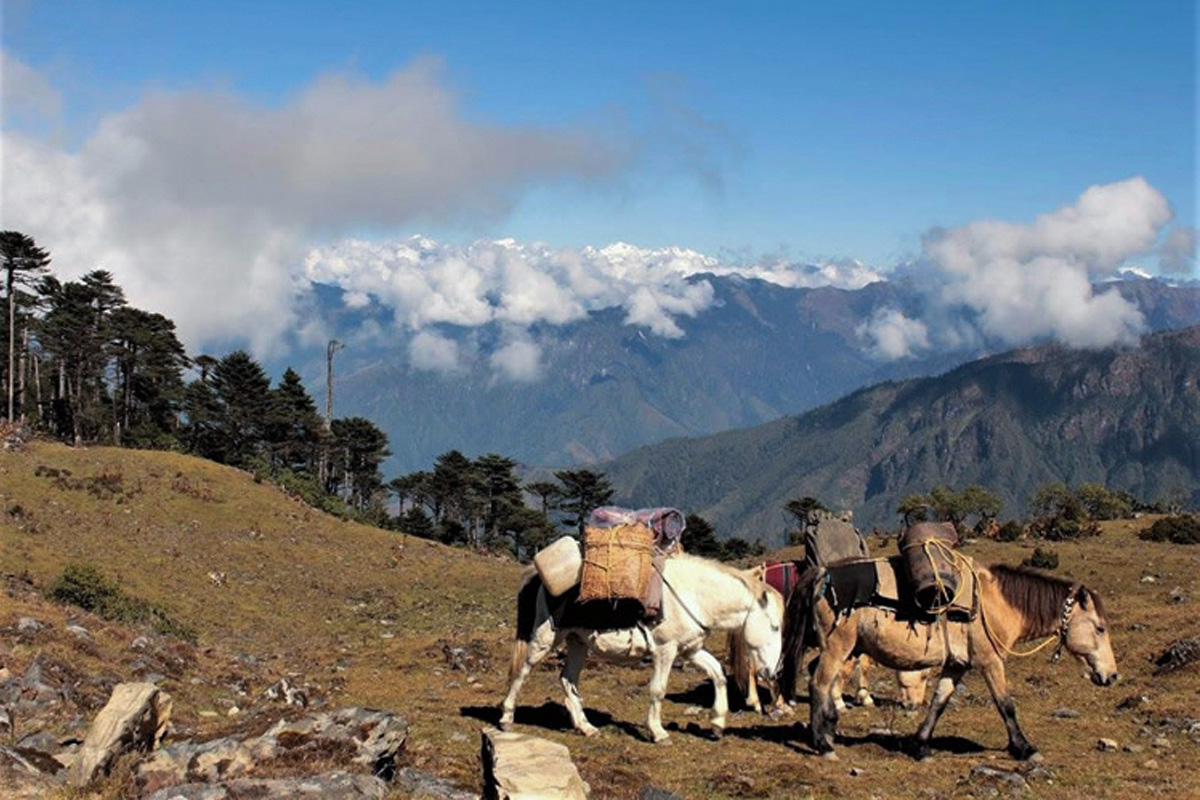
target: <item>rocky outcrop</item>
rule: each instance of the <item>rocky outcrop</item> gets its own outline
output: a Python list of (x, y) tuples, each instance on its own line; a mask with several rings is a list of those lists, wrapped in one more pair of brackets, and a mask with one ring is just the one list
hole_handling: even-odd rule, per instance
[(388, 785), (378, 777), (335, 772), (310, 777), (278, 779), (241, 779), (217, 784), (193, 783), (162, 789), (144, 798), (144, 800), (241, 800), (246, 797), (256, 800), (303, 800), (308, 797), (314, 800), (382, 800), (388, 792)]
[(68, 770), (67, 780), (72, 786), (81, 787), (107, 772), (118, 756), (131, 750), (150, 751), (158, 745), (165, 733), (172, 706), (170, 695), (149, 683), (125, 683), (116, 686), (108, 703), (93, 722), (80, 751)]
[(288, 721), (280, 721), (261, 736), (245, 739), (226, 737), (201, 743), (187, 741), (163, 747), (136, 768), (135, 777), (139, 790), (148, 793), (176, 784), (225, 782), (249, 775), (258, 767), (273, 762), (299, 762), (307, 757), (333, 759), (358, 765), (367, 773), (386, 781), (394, 777), (398, 758), (406, 744), (408, 725), (403, 717), (392, 713), (358, 708), (345, 708)]
[(571, 760), (568, 748), (560, 744), (525, 734), (483, 730), (482, 737), (483, 786), (485, 800), (586, 800), (588, 788)]

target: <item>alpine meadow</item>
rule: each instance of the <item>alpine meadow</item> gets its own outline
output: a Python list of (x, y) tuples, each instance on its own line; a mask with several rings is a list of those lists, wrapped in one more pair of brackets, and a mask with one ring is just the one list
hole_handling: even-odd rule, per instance
[(996, 4), (759, 2), (742, 8), (692, 3), (282, 3), (0, 2), (0, 800), (801, 800), (1200, 799), (1200, 278), (1196, 193), (1197, 5), (1183, 0)]

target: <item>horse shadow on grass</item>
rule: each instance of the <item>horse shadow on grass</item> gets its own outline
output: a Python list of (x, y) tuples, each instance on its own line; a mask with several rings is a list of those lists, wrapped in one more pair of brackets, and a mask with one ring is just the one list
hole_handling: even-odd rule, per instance
[[(561, 703), (547, 701), (539, 706), (519, 706), (515, 709), (514, 724), (556, 731), (569, 732), (574, 730), (568, 711)], [(603, 729), (611, 727), (628, 735), (644, 739), (645, 735), (641, 728), (631, 723), (616, 719), (606, 712), (586, 708), (589, 721), (598, 728)], [(499, 727), (501, 712), (497, 705), (485, 706), (462, 706), (459, 710), (461, 716), (477, 719), (494, 727)]]

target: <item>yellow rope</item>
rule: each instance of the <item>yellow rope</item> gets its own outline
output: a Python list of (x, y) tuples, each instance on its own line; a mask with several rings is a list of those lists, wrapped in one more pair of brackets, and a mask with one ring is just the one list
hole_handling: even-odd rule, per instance
[[(993, 646), (1007, 654), (1019, 657), (1025, 657), (1035, 654), (1059, 639), (1061, 634), (1056, 634), (1042, 643), (1027, 651), (1023, 652), (1012, 649), (997, 638), (990, 626), (981, 593), (980, 595), (980, 615), (986, 635)], [(965, 566), (971, 573), (975, 581), (977, 588), (980, 584), (980, 575), (973, 562), (958, 552), (948, 547), (940, 541), (928, 540), (925, 545), (937, 545), (946, 553), (953, 564)], [(957, 600), (957, 596), (951, 601), (950, 606)], [(928, 556), (928, 546), (926, 552)], [(940, 575), (938, 581), (940, 585)], [(961, 594), (961, 585), (959, 590)]]

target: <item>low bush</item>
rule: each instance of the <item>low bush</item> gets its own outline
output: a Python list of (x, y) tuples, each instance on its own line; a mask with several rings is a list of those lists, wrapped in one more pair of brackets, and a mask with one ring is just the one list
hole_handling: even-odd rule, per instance
[(996, 537), (997, 541), (1008, 542), (1015, 542), (1022, 538), (1023, 534), (1023, 526), (1018, 522), (1014, 520), (1009, 520), (999, 527)]
[(1200, 515), (1173, 515), (1157, 520), (1153, 525), (1139, 533), (1139, 537), (1144, 540), (1160, 542), (1169, 542), (1177, 544), (1200, 544)]
[(148, 624), (158, 633), (174, 636), (189, 641), (195, 641), (195, 634), (191, 629), (172, 618), (167, 610), (161, 605), (128, 595), (116, 582), (106, 577), (93, 564), (68, 564), (62, 573), (48, 589), (47, 594), (51, 599), (62, 604), (73, 605), (96, 614), (107, 620), (129, 624)]
[(1047, 570), (1055, 570), (1059, 565), (1059, 557), (1054, 551), (1048, 550), (1044, 550), (1040, 547), (1035, 549), (1032, 555), (1025, 559), (1022, 563), (1025, 566)]

